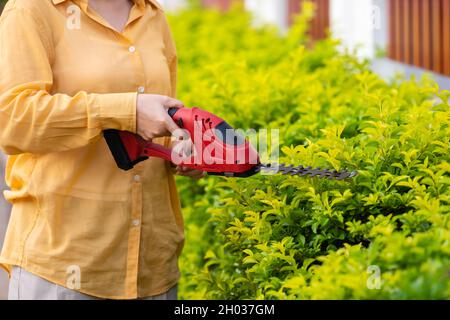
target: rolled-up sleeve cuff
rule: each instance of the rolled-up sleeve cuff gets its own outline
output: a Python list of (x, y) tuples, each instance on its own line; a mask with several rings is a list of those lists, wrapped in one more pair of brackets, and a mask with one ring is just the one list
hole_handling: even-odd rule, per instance
[(95, 94), (92, 96), (91, 105), (98, 121), (97, 123), (103, 130), (110, 129), (116, 129), (136, 133), (136, 113), (137, 93), (113, 93), (109, 94)]

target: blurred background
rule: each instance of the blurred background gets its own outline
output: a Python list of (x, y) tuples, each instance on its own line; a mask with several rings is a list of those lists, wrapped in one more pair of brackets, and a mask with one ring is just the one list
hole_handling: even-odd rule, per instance
[[(442, 89), (450, 89), (450, 1), (445, 0), (314, 0), (314, 17), (310, 23), (308, 34), (312, 43), (330, 37), (340, 40), (339, 50), (352, 53), (360, 59), (369, 62), (372, 70), (383, 78), (390, 79), (401, 73), (408, 77), (414, 76), (418, 78), (428, 73)], [(276, 27), (280, 34), (287, 33), (293, 24), (296, 15), (300, 13), (303, 0), (212, 0), (195, 1), (183, 0), (158, 0), (168, 13), (176, 18), (176, 13), (190, 6), (199, 6), (225, 13), (235, 5), (240, 6), (252, 14), (254, 26), (269, 25)], [(10, 206), (0, 197), (0, 247), (1, 247), (9, 215)], [(0, 300), (7, 297), (7, 274), (0, 270)], [(0, 187), (5, 188), (3, 175), (6, 157), (0, 155), (1, 167)], [(0, 0), (0, 11), (6, 1)], [(210, 28), (222, 28), (220, 24)]]
[[(408, 77), (413, 74), (420, 76), (425, 72), (432, 73), (441, 87), (450, 88), (450, 60), (443, 57), (450, 57), (450, 2), (446, 0), (313, 0), (316, 12), (311, 24), (310, 35), (315, 40), (323, 39), (329, 35), (342, 41), (342, 48), (352, 51), (358, 49), (357, 54), (363, 58), (373, 59), (373, 69), (384, 77), (391, 77), (400, 71)], [(241, 2), (248, 11), (252, 12), (256, 23), (266, 23), (275, 25), (284, 33), (294, 21), (293, 17), (300, 12), (303, 0), (203, 0), (202, 4), (207, 7), (214, 7), (224, 11), (228, 10), (233, 3)], [(160, 0), (160, 3), (170, 11), (176, 11), (193, 1), (186, 0)]]

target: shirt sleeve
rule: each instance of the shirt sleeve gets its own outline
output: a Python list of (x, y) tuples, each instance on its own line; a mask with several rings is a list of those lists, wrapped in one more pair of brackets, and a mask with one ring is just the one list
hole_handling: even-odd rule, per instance
[[(170, 71), (171, 91), (170, 95), (173, 99), (177, 97), (177, 81), (178, 63), (178, 59), (177, 55), (175, 42), (166, 17), (164, 15), (163, 24), (163, 34), (165, 49), (165, 55), (168, 62), (169, 70)], [(167, 147), (172, 147), (172, 141), (170, 137), (166, 137), (163, 144)], [(168, 168), (170, 168), (170, 162), (167, 163)], [(172, 170), (169, 170), (171, 175)]]
[(53, 84), (51, 61), (53, 53), (52, 33), (43, 22), (36, 18), (32, 11), (25, 8), (13, 7), (6, 10), (3, 14), (0, 22), (0, 147), (8, 154), (57, 152), (82, 147), (96, 140), (102, 136), (102, 131), (106, 129), (113, 129), (124, 130), (132, 132), (136, 132), (136, 105), (137, 93), (122, 93), (98, 94), (81, 91), (73, 96), (62, 94), (50, 94)]
[(178, 60), (175, 42), (172, 35), (168, 22), (166, 17), (164, 15), (163, 28), (163, 34), (165, 46), (165, 52), (166, 58), (168, 62), (170, 72), (171, 80), (171, 97), (176, 98), (177, 92), (177, 78)]

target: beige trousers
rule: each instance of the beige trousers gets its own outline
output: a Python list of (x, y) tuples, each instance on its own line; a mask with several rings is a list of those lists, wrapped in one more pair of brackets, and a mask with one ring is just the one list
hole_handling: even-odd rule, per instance
[[(9, 290), (8, 299), (11, 300), (99, 300), (99, 298), (78, 292), (50, 282), (40, 277), (30, 273), (19, 267), (13, 267), (12, 273), (9, 285)], [(160, 295), (138, 299), (141, 300), (177, 300), (177, 285), (165, 293)]]

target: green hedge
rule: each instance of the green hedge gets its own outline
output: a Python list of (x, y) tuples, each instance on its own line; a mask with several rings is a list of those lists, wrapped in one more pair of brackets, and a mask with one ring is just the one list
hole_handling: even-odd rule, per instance
[[(237, 9), (225, 15), (196, 8), (181, 12), (170, 18), (180, 57), (180, 98), (188, 105), (197, 105), (217, 113), (237, 128), (277, 128), (281, 130), (283, 161), (287, 163), (357, 169), (361, 174), (350, 182), (341, 182), (282, 176), (257, 176), (247, 179), (209, 178), (196, 183), (183, 178), (178, 179), (186, 222), (186, 244), (180, 263), (183, 274), (180, 286), (182, 298), (243, 299), (446, 299), (450, 298), (449, 142), (450, 130), (449, 91), (442, 91), (429, 79), (405, 81), (399, 77), (387, 83), (369, 70), (368, 63), (358, 61), (352, 54), (339, 54), (336, 41), (327, 39), (309, 48), (305, 30), (312, 11), (309, 6), (287, 36), (280, 36), (275, 29), (251, 27), (251, 17)], [(381, 273), (380, 289), (372, 289), (378, 267)]]
[[(327, 39), (309, 48), (305, 30), (312, 11), (307, 6), (294, 28), (286, 36), (280, 36), (275, 29), (251, 27), (251, 17), (237, 9), (225, 14), (197, 9), (184, 11), (170, 18), (180, 57), (180, 98), (188, 105), (197, 105), (215, 112), (237, 128), (280, 128), (284, 163), (354, 169), (361, 173), (356, 179), (346, 182), (283, 176), (257, 176), (247, 179), (209, 178), (197, 183), (183, 178), (178, 179), (186, 222), (186, 245), (180, 262), (182, 273), (181, 298), (244, 299), (373, 299), (450, 298), (449, 143), (449, 91), (439, 91), (436, 84), (427, 79), (405, 81), (399, 77), (387, 83), (370, 71), (368, 63), (359, 61), (351, 54), (339, 54), (336, 41)], [(378, 269), (381, 277), (380, 288), (375, 290)]]

